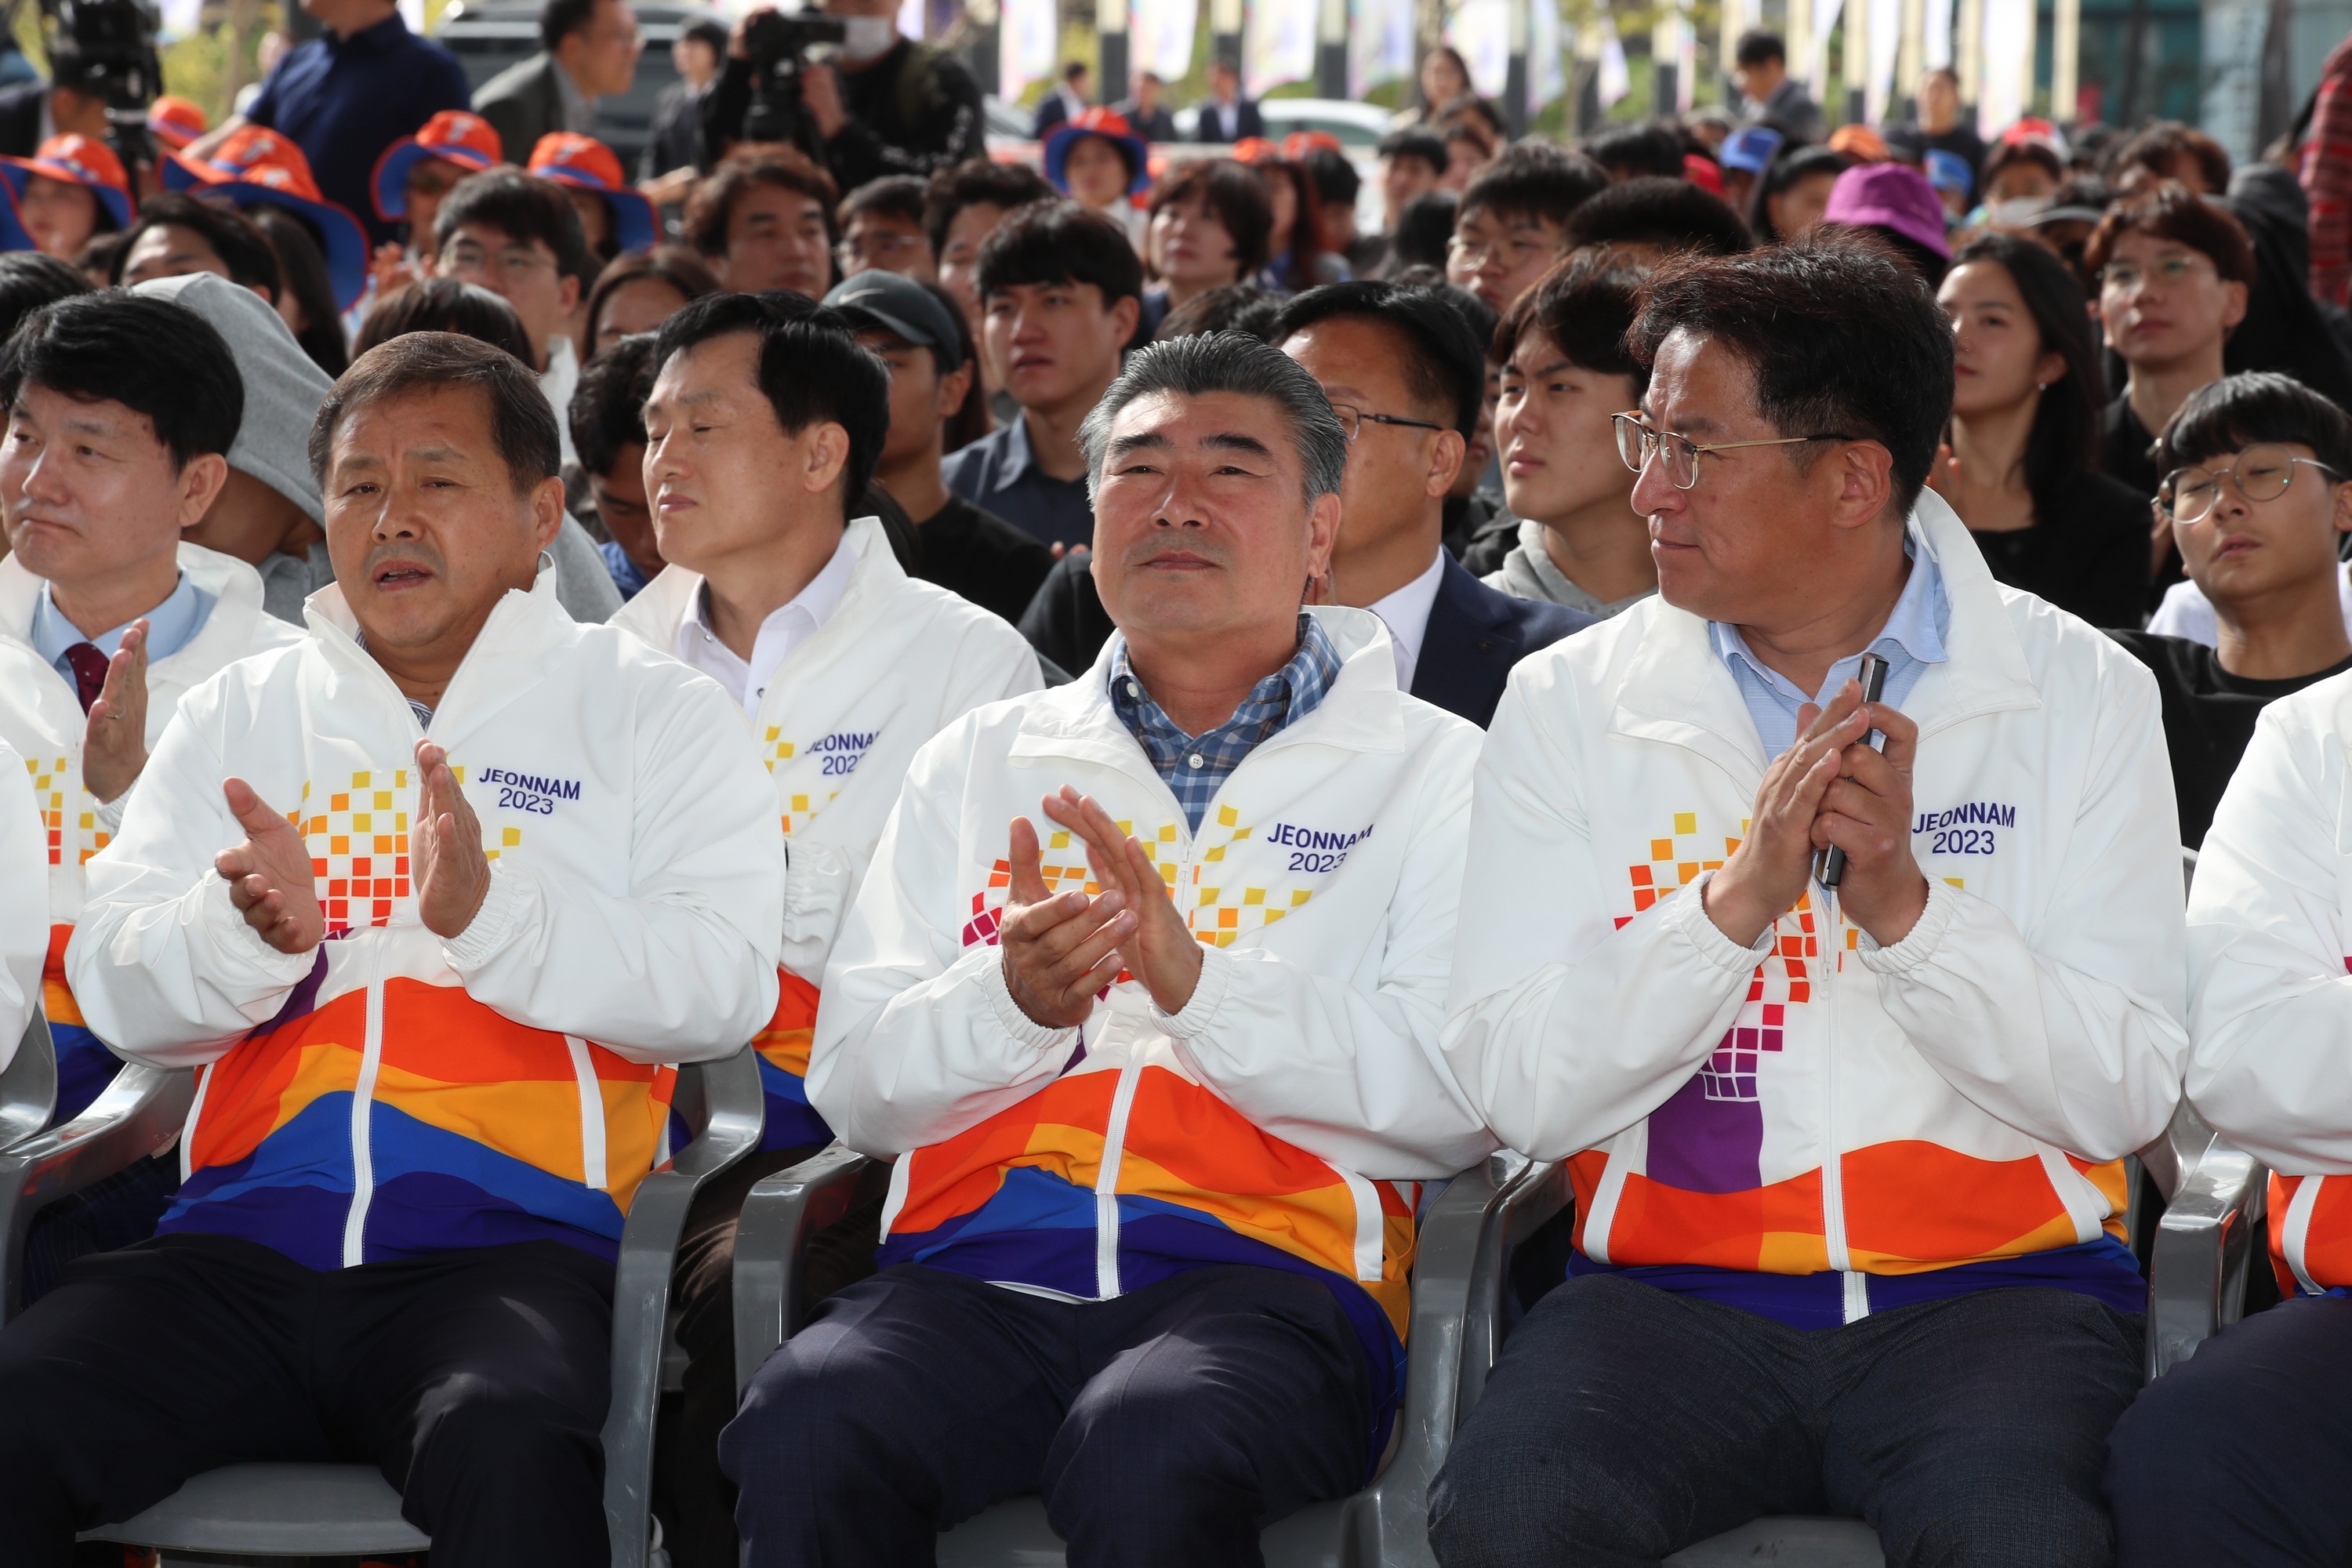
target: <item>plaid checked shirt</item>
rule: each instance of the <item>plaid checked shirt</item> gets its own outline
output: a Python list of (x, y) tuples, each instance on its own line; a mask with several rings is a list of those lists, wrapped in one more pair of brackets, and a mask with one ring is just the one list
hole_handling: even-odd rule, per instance
[(1197, 737), (1186, 734), (1149, 695), (1130, 668), (1122, 637), (1108, 673), (1110, 697), (1116, 712), (1142, 746), (1155, 770), (1174, 793), (1195, 833), (1218, 788), (1257, 745), (1316, 709), (1339, 673), (1340, 662), (1324, 630), (1311, 616), (1301, 613), (1298, 650), (1286, 666), (1257, 682), (1225, 723)]

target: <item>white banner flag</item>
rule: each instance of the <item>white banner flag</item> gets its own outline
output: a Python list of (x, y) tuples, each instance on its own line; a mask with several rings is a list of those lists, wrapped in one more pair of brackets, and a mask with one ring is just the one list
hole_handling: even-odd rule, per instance
[(1982, 63), (1979, 91), (1979, 133), (1990, 139), (2027, 113), (2031, 103), (2036, 29), (2036, 0), (1985, 0)]
[(1530, 115), (1562, 97), (1567, 89), (1567, 79), (1562, 58), (1562, 32), (1558, 0), (1530, 0), (1528, 55), (1528, 109)]
[[(1826, 96), (1829, 79), (1828, 59), (1831, 39), (1843, 10), (1843, 0), (1811, 0), (1811, 23), (1812, 30), (1809, 58), (1801, 64), (1809, 93), (1818, 100)], [(1803, 0), (1791, 0), (1792, 5)]]
[(1055, 0), (1002, 0), (1000, 17), (999, 90), (1006, 99), (1015, 99), (1032, 83), (1053, 77), (1058, 47), (1058, 16)]
[(1461, 53), (1469, 67), (1474, 89), (1489, 100), (1499, 100), (1507, 88), (1510, 48), (1510, 0), (1460, 0), (1444, 28), (1444, 39)]
[(1612, 17), (1604, 14), (1601, 19), (1602, 40), (1596, 81), (1599, 101), (1604, 111), (1628, 96), (1631, 90), (1630, 72), (1625, 54)]
[(1925, 0), (1922, 42), (1922, 69), (1948, 68), (1953, 67), (1953, 0)]
[(1351, 0), (1349, 51), (1351, 96), (1360, 100), (1370, 87), (1388, 81), (1411, 79), (1414, 68), (1414, 0)]
[(1865, 119), (1872, 124), (1885, 124), (1901, 41), (1903, 0), (1864, 0), (1868, 5), (1867, 34), (1869, 78), (1865, 87)]
[(1318, 6), (1313, 0), (1259, 0), (1249, 7), (1244, 28), (1244, 89), (1250, 97), (1261, 97), (1270, 88), (1311, 78), (1316, 59)]
[(1130, 64), (1134, 72), (1150, 70), (1166, 81), (1181, 81), (1190, 71), (1199, 16), (1199, 0), (1129, 0)]

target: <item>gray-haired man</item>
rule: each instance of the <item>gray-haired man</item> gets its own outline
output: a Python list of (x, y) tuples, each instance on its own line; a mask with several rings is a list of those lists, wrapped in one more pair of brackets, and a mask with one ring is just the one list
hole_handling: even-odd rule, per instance
[(1383, 1445), (1402, 1379), (1413, 1187), (1480, 1159), (1492, 1144), (1433, 1048), (1448, 971), (1476, 731), (1399, 690), (1386, 630), (1366, 611), (1300, 607), (1305, 583), (1327, 568), (1347, 443), (1315, 380), (1268, 345), (1223, 334), (1155, 344), (1136, 354), (1086, 424), (1097, 586), (1118, 632), (1077, 682), (978, 709), (919, 752), (827, 969), (807, 1078), (809, 1100), (851, 1146), (899, 1159), (877, 1276), (838, 1293), (757, 1374), (720, 1447), (751, 1564), (929, 1561), (934, 1531), (1008, 1496), (1041, 1490), (1074, 1565), (1254, 1562), (1259, 1527), (1308, 1502), (1353, 1490)]

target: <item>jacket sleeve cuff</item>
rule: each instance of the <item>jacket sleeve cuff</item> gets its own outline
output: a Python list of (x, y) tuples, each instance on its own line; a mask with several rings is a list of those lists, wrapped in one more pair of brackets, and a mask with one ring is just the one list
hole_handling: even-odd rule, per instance
[(1055, 1044), (1069, 1041), (1079, 1031), (1041, 1025), (1027, 1016), (1010, 994), (1001, 948), (992, 946), (984, 949), (989, 960), (979, 964), (979, 979), (995, 1018), (1007, 1034), (1018, 1043), (1042, 1053)]
[(1875, 973), (1891, 976), (1905, 975), (1927, 962), (1936, 953), (1957, 912), (1958, 894), (1945, 882), (1930, 879), (1927, 900), (1913, 927), (1901, 942), (1891, 946), (1882, 946), (1866, 931), (1858, 931), (1857, 952), (1864, 965)]
[(1202, 944), (1202, 968), (1192, 996), (1179, 1012), (1172, 1015), (1161, 1011), (1155, 1003), (1152, 1007), (1153, 1019), (1165, 1033), (1181, 1039), (1191, 1039), (1208, 1032), (1231, 985), (1235, 961), (1223, 949), (1212, 944)]
[(92, 797), (93, 819), (96, 826), (110, 837), (119, 835), (125, 806), (135, 782), (132, 786), (127, 787), (110, 801), (100, 802)]
[(199, 919), (206, 929), (214, 952), (230, 964), (247, 966), (246, 975), (232, 977), (234, 989), (248, 984), (268, 990), (280, 990), (299, 983), (315, 966), (317, 949), (294, 955), (283, 952), (267, 943), (233, 903), (229, 881), (216, 875), (209, 875), (198, 892)]
[(1746, 975), (1772, 952), (1778, 931), (1777, 923), (1766, 926), (1753, 943), (1744, 947), (1729, 939), (1706, 912), (1702, 892), (1716, 873), (1707, 870), (1682, 889), (1682, 897), (1667, 900), (1668, 908), (1664, 918), (1670, 928), (1678, 929), (1703, 958), (1720, 970)]
[(488, 888), (470, 923), (455, 937), (442, 940), (444, 958), (461, 974), (472, 972), (488, 962), (506, 942), (523, 895), (516, 878), (495, 861), (490, 863)]

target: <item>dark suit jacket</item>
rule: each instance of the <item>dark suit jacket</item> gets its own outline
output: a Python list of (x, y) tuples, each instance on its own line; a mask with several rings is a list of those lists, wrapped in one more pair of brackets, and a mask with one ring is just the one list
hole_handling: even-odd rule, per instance
[(474, 110), (499, 131), (507, 162), (519, 165), (526, 164), (541, 137), (564, 128), (562, 98), (554, 75), (561, 68), (550, 54), (541, 52), (497, 75), (475, 92)]
[(1486, 728), (1491, 721), (1511, 669), (1521, 658), (1595, 623), (1593, 617), (1565, 606), (1518, 598), (1486, 586), (1448, 554), (1422, 643), (1411, 694)]
[(700, 97), (682, 79), (666, 87), (658, 96), (646, 145), (640, 156), (639, 179), (646, 182), (678, 168), (701, 165), (703, 150)]
[(1199, 107), (1195, 140), (1204, 143), (1237, 141), (1265, 135), (1265, 124), (1258, 102), (1244, 95), (1236, 100), (1237, 134), (1230, 139), (1223, 134), (1214, 98), (1204, 100)]
[(1068, 107), (1057, 88), (1049, 90), (1040, 101), (1033, 116), (1033, 139), (1042, 142), (1051, 131), (1068, 121)]
[(16, 83), (0, 89), (0, 156), (31, 157), (40, 142), (40, 126), (49, 84), (46, 80)]
[(1173, 116), (1164, 103), (1151, 110), (1149, 115), (1144, 114), (1131, 99), (1122, 100), (1115, 106), (1115, 110), (1127, 119), (1138, 135), (1151, 142), (1174, 142), (1177, 138)]

